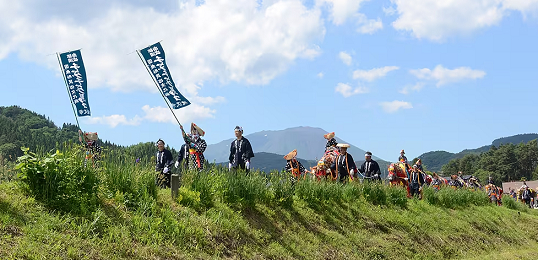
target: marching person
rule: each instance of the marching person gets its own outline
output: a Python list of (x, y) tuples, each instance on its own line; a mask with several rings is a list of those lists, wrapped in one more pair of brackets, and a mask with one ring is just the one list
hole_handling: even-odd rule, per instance
[[(200, 138), (206, 134), (201, 128), (194, 123), (191, 123), (191, 131), (187, 138), (184, 137), (184, 139), (189, 140), (190, 138), (190, 142), (188, 143), (189, 149), (189, 159), (188, 161), (189, 169), (194, 170), (199, 170), (199, 171), (203, 170), (204, 165), (205, 161), (205, 158), (203, 154), (207, 147), (207, 144), (205, 140)], [(181, 125), (182, 131), (183, 129)]]
[(324, 135), (324, 137), (327, 141), (326, 145), (325, 150), (330, 147), (335, 147), (336, 149), (337, 144), (338, 144), (335, 138), (335, 132), (331, 132)]
[(284, 158), (287, 162), (285, 169), (288, 172), (292, 173), (293, 179), (298, 181), (301, 177), (305, 178), (307, 173), (306, 169), (305, 168), (301, 163), (301, 162), (297, 160), (296, 155), (297, 157), (297, 151), (296, 149), (291, 152), (287, 154)]
[(375, 160), (372, 159), (372, 153), (368, 151), (365, 154), (365, 161), (358, 170), (361, 174), (363, 174), (365, 179), (368, 180), (381, 180), (381, 176), (380, 178), (381, 173), (380, 168), (378, 164)]
[(348, 144), (339, 144), (336, 146), (340, 148), (340, 153), (336, 159), (336, 161), (332, 163), (331, 169), (335, 169), (340, 182), (343, 183), (347, 182), (347, 178), (352, 178), (357, 170), (355, 163), (351, 154), (347, 153), (347, 149), (351, 146)]
[(186, 143), (182, 145), (179, 151), (178, 158), (175, 163), (175, 168), (179, 168), (181, 172), (189, 167), (189, 157), (190, 157), (188, 145)]
[(434, 171), (432, 181), (430, 185), (432, 186), (435, 191), (439, 191), (440, 189), (444, 184), (443, 180), (441, 180), (440, 176), (436, 173)]
[(83, 145), (85, 148), (85, 156), (84, 167), (86, 167), (89, 160), (91, 160), (92, 164), (92, 168), (93, 166), (95, 168), (99, 166), (98, 164), (101, 158), (101, 154), (102, 150), (98, 142), (98, 136), (97, 132), (85, 132), (83, 133), (80, 129), (79, 131), (79, 140)]
[(424, 182), (423, 174), (420, 173), (417, 165), (413, 165), (413, 169), (410, 173), (410, 178), (409, 183), (410, 193), (412, 197), (417, 197), (422, 200), (422, 195), (421, 193)]
[(234, 130), (235, 132), (236, 140), (232, 141), (230, 148), (229, 163), (229, 169), (240, 169), (244, 170), (248, 173), (250, 169), (250, 161), (254, 154), (250, 143), (248, 139), (243, 136), (243, 130), (240, 126), (236, 126)]
[(171, 167), (174, 161), (171, 152), (165, 148), (165, 143), (163, 140), (159, 139), (156, 144), (158, 148), (156, 156), (156, 165), (155, 170), (157, 173), (156, 183), (159, 187), (164, 188), (170, 187)]

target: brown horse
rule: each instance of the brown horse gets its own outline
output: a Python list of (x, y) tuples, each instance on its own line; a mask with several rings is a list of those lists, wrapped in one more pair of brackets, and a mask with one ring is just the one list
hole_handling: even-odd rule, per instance
[(407, 191), (407, 197), (411, 197), (410, 193), (409, 184), (409, 180), (405, 164), (401, 162), (397, 163), (392, 163), (388, 168), (388, 172), (389, 172), (387, 177), (391, 186), (394, 186), (399, 185), (405, 187)]
[(311, 167), (311, 172), (319, 181), (322, 177), (326, 178), (330, 176), (331, 180), (336, 180), (337, 176), (336, 177), (336, 172), (333, 172), (330, 168), (334, 161), (335, 163), (337, 156), (338, 158), (339, 153), (338, 149), (334, 147), (328, 147), (325, 153), (321, 159), (318, 162), (317, 166)]

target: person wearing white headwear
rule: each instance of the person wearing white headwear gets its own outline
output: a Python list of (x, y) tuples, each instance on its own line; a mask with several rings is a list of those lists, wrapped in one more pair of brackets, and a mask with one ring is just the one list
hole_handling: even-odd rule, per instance
[(372, 153), (368, 151), (368, 152), (365, 153), (365, 161), (358, 170), (361, 174), (363, 174), (366, 180), (378, 180), (382, 179), (380, 177), (381, 173), (380, 168), (378, 164), (375, 160), (372, 159)]
[(250, 143), (248, 139), (243, 136), (243, 130), (241, 126), (236, 126), (234, 130), (236, 138), (236, 140), (232, 141), (230, 148), (229, 163), (229, 169), (243, 169), (248, 173), (250, 169), (250, 161), (254, 154)]

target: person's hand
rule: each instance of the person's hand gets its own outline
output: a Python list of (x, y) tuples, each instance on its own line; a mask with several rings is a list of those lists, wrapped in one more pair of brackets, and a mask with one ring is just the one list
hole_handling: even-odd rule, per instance
[(351, 169), (350, 171), (350, 175), (354, 175), (355, 172), (354, 169)]
[(245, 164), (246, 169), (249, 170), (250, 168), (250, 163), (248, 160)]
[(169, 168), (167, 167), (165, 167), (163, 171), (164, 174), (165, 172), (165, 174), (169, 172)]
[(179, 166), (179, 161), (176, 161), (175, 164), (175, 168), (178, 168)]

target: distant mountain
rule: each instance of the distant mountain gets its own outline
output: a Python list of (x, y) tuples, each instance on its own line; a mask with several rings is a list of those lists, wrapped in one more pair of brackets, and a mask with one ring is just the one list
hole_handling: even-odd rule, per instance
[[(320, 128), (308, 127), (296, 127), (283, 130), (271, 131), (262, 131), (244, 136), (251, 142), (255, 154), (265, 152), (280, 155), (284, 155), (295, 149), (298, 149), (298, 157), (308, 160), (316, 160), (322, 157), (325, 147), (326, 141), (322, 136), (328, 132)], [(228, 161), (231, 141), (235, 140), (232, 138), (215, 144), (209, 145), (204, 154), (209, 162), (224, 162)], [(357, 159), (363, 159), (365, 151), (357, 147), (352, 145), (347, 151)], [(343, 140), (336, 137), (338, 143), (348, 143)], [(381, 159), (374, 156), (374, 159), (380, 161)]]
[[(265, 172), (275, 171), (279, 171), (283, 169), (286, 165), (286, 161), (282, 155), (275, 154), (271, 153), (262, 152), (258, 153), (255, 153), (255, 160), (252, 161), (252, 169), (258, 169)], [(308, 170), (313, 166), (315, 166), (317, 162), (314, 160), (307, 160), (298, 158), (302, 165)]]
[(462, 151), (458, 153), (452, 153), (444, 151), (433, 151), (422, 154), (417, 158), (421, 158), (428, 171), (440, 171), (442, 166), (446, 164), (451, 160), (461, 158), (468, 154), (479, 154), (487, 151), (493, 146), (498, 147), (502, 144), (513, 144), (526, 143), (531, 140), (538, 139), (538, 134), (530, 133), (532, 134), (522, 134), (496, 139), (489, 145), (484, 146), (474, 149), (467, 149)]

